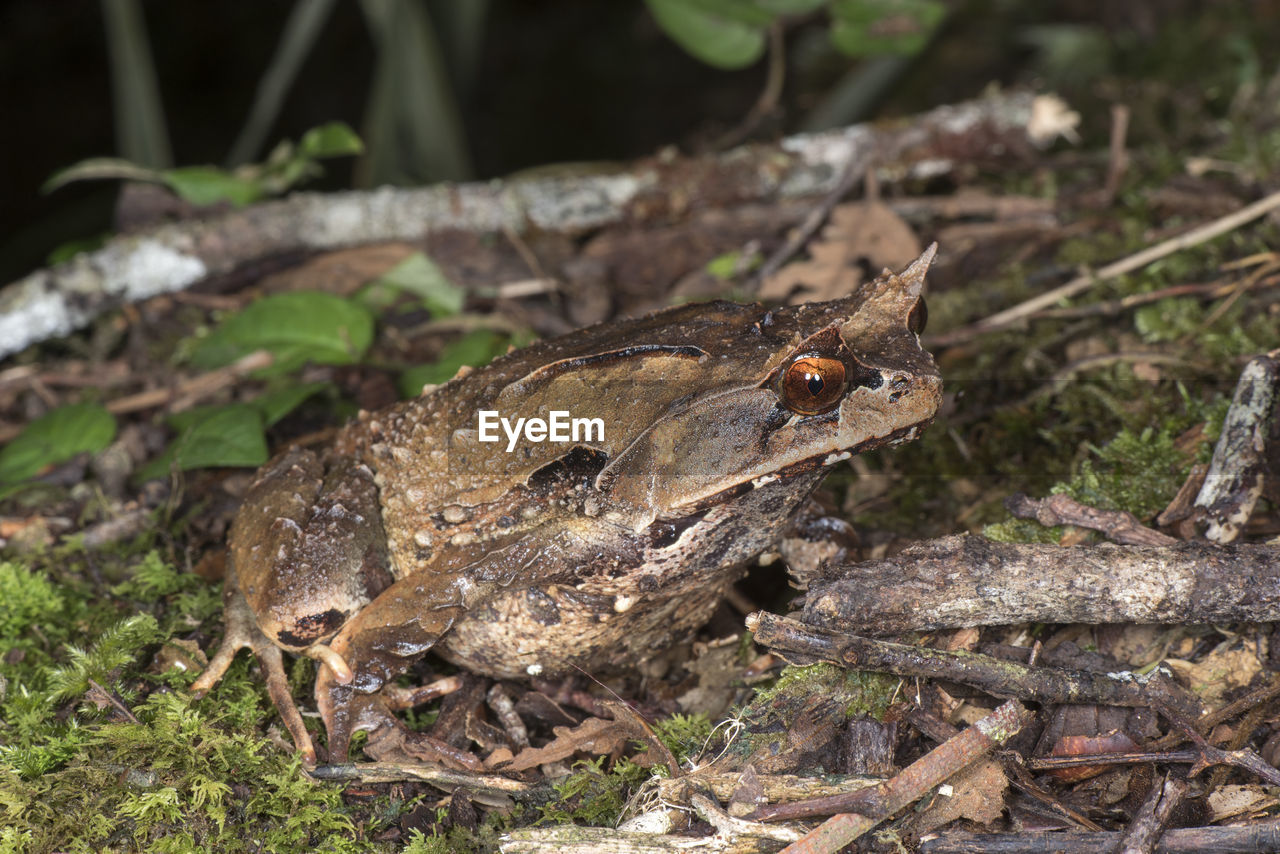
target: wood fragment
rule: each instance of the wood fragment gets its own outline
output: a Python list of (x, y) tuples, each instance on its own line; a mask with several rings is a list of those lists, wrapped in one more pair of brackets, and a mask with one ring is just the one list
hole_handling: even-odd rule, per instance
[[(826, 801), (821, 809), (859, 810), (839, 813), (785, 849), (783, 854), (814, 854), (839, 850), (891, 815), (923, 797), (944, 781), (969, 766), (1017, 733), (1028, 719), (1029, 714), (1017, 701), (1009, 701), (921, 758), (894, 777), (875, 787), (855, 794), (848, 805)], [(756, 818), (767, 820), (771, 815), (768, 807), (757, 812)], [(789, 805), (788, 810), (793, 813), (799, 805)], [(782, 817), (772, 812), (774, 820)]]
[(1130, 547), (1107, 544), (1067, 547), (1050, 545), (997, 543), (976, 535), (954, 535), (918, 543), (887, 559), (831, 567), (826, 580), (812, 582), (805, 598), (802, 620), (810, 624), (874, 635), (961, 627), (1036, 622), (1065, 623), (1172, 623), (1269, 622), (1280, 620), (1280, 547), (1245, 542), (1222, 546), (1187, 541), (1168, 547)]
[(1251, 515), (1262, 492), (1267, 471), (1268, 444), (1280, 441), (1280, 407), (1276, 406), (1277, 391), (1280, 387), (1280, 350), (1250, 359), (1242, 371), (1203, 485), (1195, 502), (1208, 522), (1207, 539), (1220, 544), (1234, 541)]
[(1167, 546), (1179, 542), (1174, 538), (1145, 526), (1132, 514), (1126, 511), (1104, 511), (1081, 503), (1065, 494), (1055, 494), (1039, 500), (1033, 499), (1021, 493), (1015, 493), (1007, 498), (1004, 503), (1005, 508), (1017, 518), (1032, 519), (1047, 527), (1062, 525), (1073, 525), (1101, 532), (1114, 542), (1126, 545)]
[(1193, 716), (1199, 716), (1199, 701), (1179, 687), (1164, 667), (1142, 675), (1129, 673), (1109, 674), (1044, 667), (1032, 667), (976, 653), (919, 647), (844, 634), (760, 611), (747, 619), (758, 643), (788, 653), (797, 653), (806, 659), (830, 661), (852, 669), (891, 673), (899, 677), (941, 679), (966, 684), (998, 697), (1013, 697), (1045, 703), (1095, 703), (1131, 707), (1169, 705)]

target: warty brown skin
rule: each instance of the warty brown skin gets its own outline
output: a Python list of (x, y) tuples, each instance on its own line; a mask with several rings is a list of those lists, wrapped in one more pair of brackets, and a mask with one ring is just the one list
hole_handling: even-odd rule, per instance
[[(772, 310), (722, 302), (674, 307), (636, 319), (606, 323), (526, 347), (381, 412), (363, 414), (325, 451), (289, 450), (261, 470), (231, 528), (224, 645), (193, 689), (206, 692), (222, 675), (238, 647), (249, 646), (262, 658), (270, 691), (305, 759), (316, 756), (283, 679), (279, 649), (311, 656), (321, 663), (315, 692), (334, 760), (345, 759), (350, 735), (360, 729), (407, 738), (381, 688), (433, 646), (461, 666), (499, 677), (625, 668), (700, 627), (746, 562), (776, 542), (830, 467), (863, 450), (909, 440), (933, 418), (942, 392), (934, 361), (919, 345), (920, 293), (933, 248), (901, 274), (885, 274), (844, 299)], [(603, 422), (603, 436), (571, 443), (535, 442), (479, 442), (478, 412), (492, 409), (511, 420), (559, 411)]]

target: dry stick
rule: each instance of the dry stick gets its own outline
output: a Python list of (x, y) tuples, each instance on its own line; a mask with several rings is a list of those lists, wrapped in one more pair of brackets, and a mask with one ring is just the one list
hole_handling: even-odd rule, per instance
[(852, 669), (890, 673), (899, 677), (940, 679), (963, 683), (998, 697), (1013, 697), (1045, 703), (1095, 703), (1131, 707), (1167, 704), (1195, 716), (1199, 715), (1198, 701), (1176, 685), (1166, 670), (1159, 668), (1141, 676), (1129, 673), (1115, 675), (1046, 667), (1032, 667), (967, 651), (950, 651), (875, 640), (832, 631), (760, 611), (747, 619), (747, 625), (755, 634), (756, 642), (774, 649), (799, 654), (807, 658), (827, 660)]
[[(108, 401), (104, 407), (113, 414), (120, 415), (160, 406), (172, 404), (171, 409), (188, 408), (198, 401), (233, 385), (249, 373), (271, 365), (275, 357), (267, 351), (261, 350), (248, 354), (230, 365), (193, 377), (173, 387), (148, 390)], [(10, 441), (23, 430), (24, 425), (0, 429), (0, 444)]]
[(767, 73), (765, 85), (756, 101), (741, 122), (718, 138), (712, 146), (715, 150), (723, 150), (738, 145), (749, 137), (765, 119), (777, 110), (786, 77), (786, 55), (785, 30), (781, 21), (775, 21), (768, 30), (769, 43)]
[(1226, 750), (1211, 747), (1207, 753), (1204, 749), (1159, 752), (1103, 753), (1074, 756), (1053, 756), (1018, 759), (1029, 770), (1044, 771), (1076, 767), (1162, 763), (1189, 764), (1201, 770), (1206, 767), (1235, 768), (1257, 775), (1274, 784), (1280, 777), (1280, 772), (1263, 762), (1258, 755), (1246, 749)]
[(307, 774), (310, 778), (331, 782), (379, 783), (413, 781), (424, 782), (448, 791), (458, 788), (466, 788), (471, 795), (480, 794), (492, 797), (512, 797), (518, 800), (536, 800), (552, 793), (554, 780), (544, 781), (536, 785), (494, 774), (477, 774), (452, 770), (426, 763), (394, 763), (372, 762), (318, 766)]
[(1112, 263), (1093, 273), (1082, 275), (1060, 286), (993, 315), (981, 321), (928, 340), (930, 346), (951, 346), (992, 331), (1013, 326), (1027, 317), (1060, 301), (1080, 294), (1102, 281), (1126, 274), (1178, 251), (1200, 244), (1233, 230), (1280, 207), (1280, 191), (1234, 212)]
[[(1213, 728), (1280, 696), (1280, 674), (1273, 674), (1269, 684), (1257, 689), (1219, 709), (1197, 718), (1194, 722), (1195, 729), (1202, 734), (1210, 732)], [(1149, 745), (1152, 750), (1158, 751), (1167, 749), (1188, 740), (1187, 736), (1175, 731), (1171, 732)]]
[(1270, 622), (1280, 620), (1280, 547), (1245, 542), (1222, 546), (1190, 541), (1168, 547), (1076, 546), (996, 543), (975, 535), (954, 535), (917, 543), (889, 558), (833, 567), (837, 577), (811, 583), (802, 614), (806, 623), (868, 634), (894, 634), (913, 631), (1032, 622), (1067, 623), (1167, 623)]
[(875, 157), (875, 152), (866, 146), (853, 151), (843, 167), (836, 185), (809, 214), (802, 223), (791, 232), (784, 244), (763, 263), (754, 278), (754, 290), (758, 290), (761, 285), (772, 276), (794, 255), (799, 251), (827, 220), (834, 208), (868, 170)]
[(1129, 159), (1125, 144), (1129, 123), (1130, 111), (1127, 105), (1115, 104), (1111, 108), (1112, 123), (1109, 150), (1109, 166), (1103, 190), (1105, 204), (1110, 205), (1117, 195), (1121, 181), (1129, 165)]
[(1020, 761), (1021, 757), (1015, 754), (1010, 757), (1002, 757), (1002, 763), (1010, 783), (1021, 792), (1044, 805), (1056, 815), (1092, 831), (1102, 831), (1102, 827), (1094, 822), (1087, 816), (1073, 809), (1050, 792), (1037, 785)]
[[(989, 854), (1097, 854), (1114, 850), (1122, 835), (1114, 832), (1071, 833), (1038, 831), (1025, 833), (974, 834), (959, 832), (924, 841), (919, 848), (921, 854), (973, 854), (980, 851)], [(1160, 840), (1158, 850), (1167, 854), (1204, 854), (1208, 852), (1232, 852), (1266, 854), (1280, 850), (1280, 820), (1269, 821), (1243, 826), (1182, 828), (1166, 831)]]
[[(783, 854), (815, 854), (838, 851), (882, 821), (925, 795), (935, 787), (972, 764), (1017, 733), (1030, 715), (1017, 701), (1009, 701), (956, 736), (933, 750), (884, 783), (853, 795), (847, 806), (827, 800), (826, 806), (838, 809), (857, 809), (859, 813), (841, 812), (783, 850)], [(770, 807), (757, 812), (759, 818)]]
[(1112, 541), (1128, 545), (1161, 546), (1173, 545), (1179, 542), (1175, 538), (1145, 526), (1131, 513), (1124, 511), (1106, 511), (1084, 505), (1065, 494), (1056, 494), (1041, 500), (1032, 499), (1022, 493), (1015, 493), (1004, 500), (1004, 506), (1015, 518), (1032, 519), (1047, 527), (1062, 525), (1072, 525), (1102, 532)]
[(1118, 854), (1153, 854), (1174, 810), (1180, 805), (1187, 792), (1187, 781), (1167, 775), (1162, 782), (1152, 787), (1151, 791), (1131, 823), (1118, 850)]
[(1192, 723), (1193, 719), (1174, 709), (1158, 699), (1153, 704), (1159, 713), (1171, 722), (1194, 742), (1201, 755), (1200, 760), (1191, 769), (1188, 776), (1194, 777), (1207, 768), (1217, 765), (1231, 765), (1247, 771), (1274, 785), (1280, 785), (1280, 770), (1269, 764), (1257, 753), (1251, 749), (1243, 749), (1226, 751), (1209, 744)]

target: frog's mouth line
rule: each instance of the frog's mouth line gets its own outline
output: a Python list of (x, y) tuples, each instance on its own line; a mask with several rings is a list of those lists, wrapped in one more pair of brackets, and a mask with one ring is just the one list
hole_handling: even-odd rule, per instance
[(732, 501), (757, 488), (815, 472), (864, 452), (909, 439), (914, 433), (924, 429), (933, 419), (902, 427), (882, 436), (874, 437), (842, 450), (829, 451), (806, 458), (779, 469), (768, 476), (755, 478), (732, 486), (688, 504), (674, 506), (669, 513), (659, 518), (663, 521), (671, 521), (706, 511), (712, 507)]

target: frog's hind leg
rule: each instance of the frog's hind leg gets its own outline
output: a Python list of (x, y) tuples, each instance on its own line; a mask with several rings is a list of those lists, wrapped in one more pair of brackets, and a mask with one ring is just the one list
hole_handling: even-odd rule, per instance
[(280, 649), (261, 632), (244, 596), (240, 591), (233, 575), (229, 572), (226, 585), (227, 594), (224, 598), (224, 616), (225, 628), (223, 642), (208, 666), (192, 685), (191, 689), (196, 698), (202, 697), (222, 679), (240, 649), (245, 648), (252, 650), (263, 671), (268, 692), (295, 744), (307, 765), (314, 766), (316, 761), (315, 749), (301, 715), (292, 699)]

